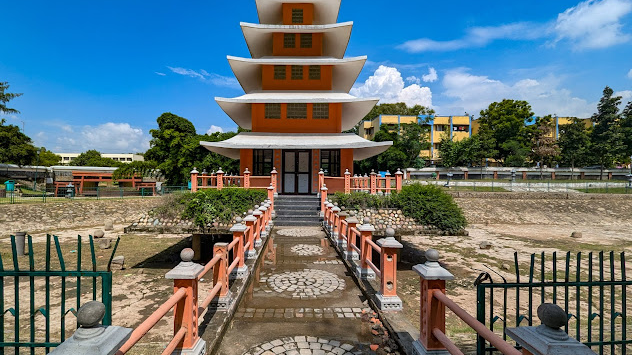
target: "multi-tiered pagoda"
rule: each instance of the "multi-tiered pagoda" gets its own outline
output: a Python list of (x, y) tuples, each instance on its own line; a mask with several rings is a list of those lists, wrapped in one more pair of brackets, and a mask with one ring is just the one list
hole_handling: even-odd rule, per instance
[(341, 132), (351, 129), (369, 112), (379, 99), (360, 99), (348, 94), (364, 65), (367, 57), (344, 58), (353, 22), (337, 23), (341, 0), (256, 0), (260, 24), (240, 23), (252, 58), (227, 57), (232, 69), (246, 94), (236, 98), (216, 98), (216, 103), (241, 127), (250, 131), (221, 142), (200, 142), (209, 150), (240, 161), (242, 172), (248, 169), (253, 176), (267, 176), (275, 166), (279, 174), (279, 192), (285, 194), (313, 194), (318, 188), (318, 172), (322, 168), (328, 176), (341, 177), (347, 169), (353, 174), (353, 161), (362, 160), (385, 151), (393, 142), (371, 142), (356, 135)]

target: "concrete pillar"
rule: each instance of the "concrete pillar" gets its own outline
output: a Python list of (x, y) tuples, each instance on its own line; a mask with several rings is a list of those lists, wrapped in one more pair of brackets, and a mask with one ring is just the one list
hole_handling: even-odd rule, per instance
[(346, 251), (344, 252), (344, 256), (346, 260), (354, 261), (359, 260), (359, 255), (353, 248), (353, 246), (356, 246), (356, 234), (350, 231), (351, 229), (356, 227), (359, 222), (356, 216), (355, 211), (351, 211), (350, 216), (347, 220), (348, 227), (347, 236), (347, 240)]
[(372, 170), (370, 174), (370, 193), (371, 195), (375, 195), (377, 192), (377, 173), (376, 173)]
[(217, 188), (218, 190), (222, 190), (223, 188), (223, 182), (224, 184), (223, 178), (225, 173), (222, 171), (221, 166), (217, 172), (216, 171), (217, 179)]
[(245, 263), (246, 255), (244, 248), (246, 236), (245, 233), (248, 228), (246, 225), (242, 224), (242, 218), (238, 217), (236, 219), (236, 224), (233, 225), (230, 230), (233, 234), (233, 240), (238, 240), (234, 250), (233, 257), (240, 257), (237, 267), (235, 267), (229, 276), (233, 279), (240, 279), (248, 277), (248, 267)]
[(198, 188), (198, 177), (199, 173), (195, 167), (194, 167), (192, 171), (191, 172), (191, 191), (193, 192), (197, 192)]
[(370, 219), (367, 217), (365, 217), (362, 225), (358, 226), (357, 229), (360, 233), (361, 237), (360, 248), (361, 253), (360, 256), (360, 265), (356, 269), (356, 273), (359, 278), (372, 280), (376, 277), (375, 273), (370, 267), (366, 261), (372, 261), (372, 254), (373, 248), (365, 241), (372, 239), (372, 233), (376, 230), (370, 223)]
[(380, 239), (375, 243), (381, 248), (380, 259), (380, 270), (381, 274), (380, 283), (380, 290), (376, 295), (378, 307), (383, 311), (398, 311), (403, 309), (402, 301), (397, 295), (397, 254), (398, 250), (403, 248), (403, 245), (397, 241), (394, 237), (395, 232), (392, 228), (388, 228), (386, 232), (388, 237)]
[(344, 174), (344, 193), (346, 194), (350, 194), (351, 190), (351, 174), (347, 168)]
[(323, 185), (320, 189), (320, 197), (321, 201), (320, 214), (322, 217), (325, 217), (325, 213), (327, 198), (327, 194), (328, 188), (323, 183)]
[(261, 233), (263, 222), (262, 213), (259, 209), (260, 205), (256, 205), (255, 207), (252, 215), (256, 218), (256, 222), (254, 227), (255, 237), (255, 242), (254, 246), (259, 248), (262, 244), (261, 237)]
[(243, 173), (244, 175), (244, 182), (243, 187), (246, 189), (250, 189), (250, 176), (251, 174), (247, 167)]
[(213, 284), (216, 285), (221, 282), (221, 287), (218, 293), (218, 297), (214, 298), (211, 302), (210, 308), (220, 311), (227, 311), (232, 304), (233, 298), (229, 288), (229, 281), (228, 268), (229, 264), (228, 257), (228, 243), (216, 243), (213, 248), (214, 254), (213, 252), (214, 257), (220, 255), (220, 259), (213, 268)]
[(396, 189), (397, 191), (401, 191), (403, 182), (403, 172), (398, 168), (397, 172), (395, 173), (396, 181)]
[(246, 226), (248, 230), (246, 234), (247, 242), (248, 246), (245, 251), (246, 255), (246, 259), (252, 259), (256, 258), (255, 239), (256, 231), (255, 231), (257, 219), (253, 214), (253, 210), (249, 210), (248, 215), (244, 220)]

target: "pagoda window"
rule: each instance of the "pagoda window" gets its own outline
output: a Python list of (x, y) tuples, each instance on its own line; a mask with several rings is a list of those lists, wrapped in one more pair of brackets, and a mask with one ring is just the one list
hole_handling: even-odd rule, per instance
[(291, 79), (294, 80), (302, 80), (303, 78), (303, 66), (295, 65), (294, 64), (291, 68)]
[(309, 79), (312, 80), (320, 80), (321, 78), (321, 66), (316, 65), (313, 65), (309, 66)]
[(292, 24), (302, 24), (304, 21), (304, 14), (303, 9), (299, 9), (296, 8), (292, 9)]
[(287, 104), (287, 118), (290, 119), (307, 119), (307, 104), (305, 103), (289, 103), (291, 104)]
[(267, 176), (271, 173), (273, 166), (273, 150), (269, 150), (255, 149), (253, 152), (253, 176)]
[(305, 33), (300, 35), (300, 47), (303, 48), (312, 48), (312, 34), (310, 33)]
[(312, 118), (315, 119), (329, 119), (329, 104), (327, 103), (317, 103), (313, 104), (313, 111)]
[(340, 177), (340, 150), (321, 150), (320, 154), (321, 160), (321, 167), (324, 171), (326, 176), (336, 177)]
[(280, 119), (281, 117), (281, 104), (269, 103), (265, 105), (265, 119)]
[(284, 33), (284, 48), (295, 48), (296, 46), (296, 34), (290, 34), (286, 33), (285, 35)]
[(274, 68), (274, 79), (277, 80), (285, 80), (286, 78), (286, 66), (282, 65), (275, 65)]

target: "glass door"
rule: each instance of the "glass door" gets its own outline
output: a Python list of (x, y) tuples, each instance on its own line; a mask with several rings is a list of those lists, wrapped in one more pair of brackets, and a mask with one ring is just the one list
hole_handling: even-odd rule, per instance
[(311, 194), (311, 151), (307, 150), (283, 150), (283, 194)]

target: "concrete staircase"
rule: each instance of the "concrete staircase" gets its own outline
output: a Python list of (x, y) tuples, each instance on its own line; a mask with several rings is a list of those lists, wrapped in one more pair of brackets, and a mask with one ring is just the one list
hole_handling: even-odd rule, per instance
[(273, 223), (277, 226), (319, 226), (320, 224), (319, 210), (320, 202), (319, 198), (315, 195), (280, 195), (275, 198), (275, 209), (277, 217)]

